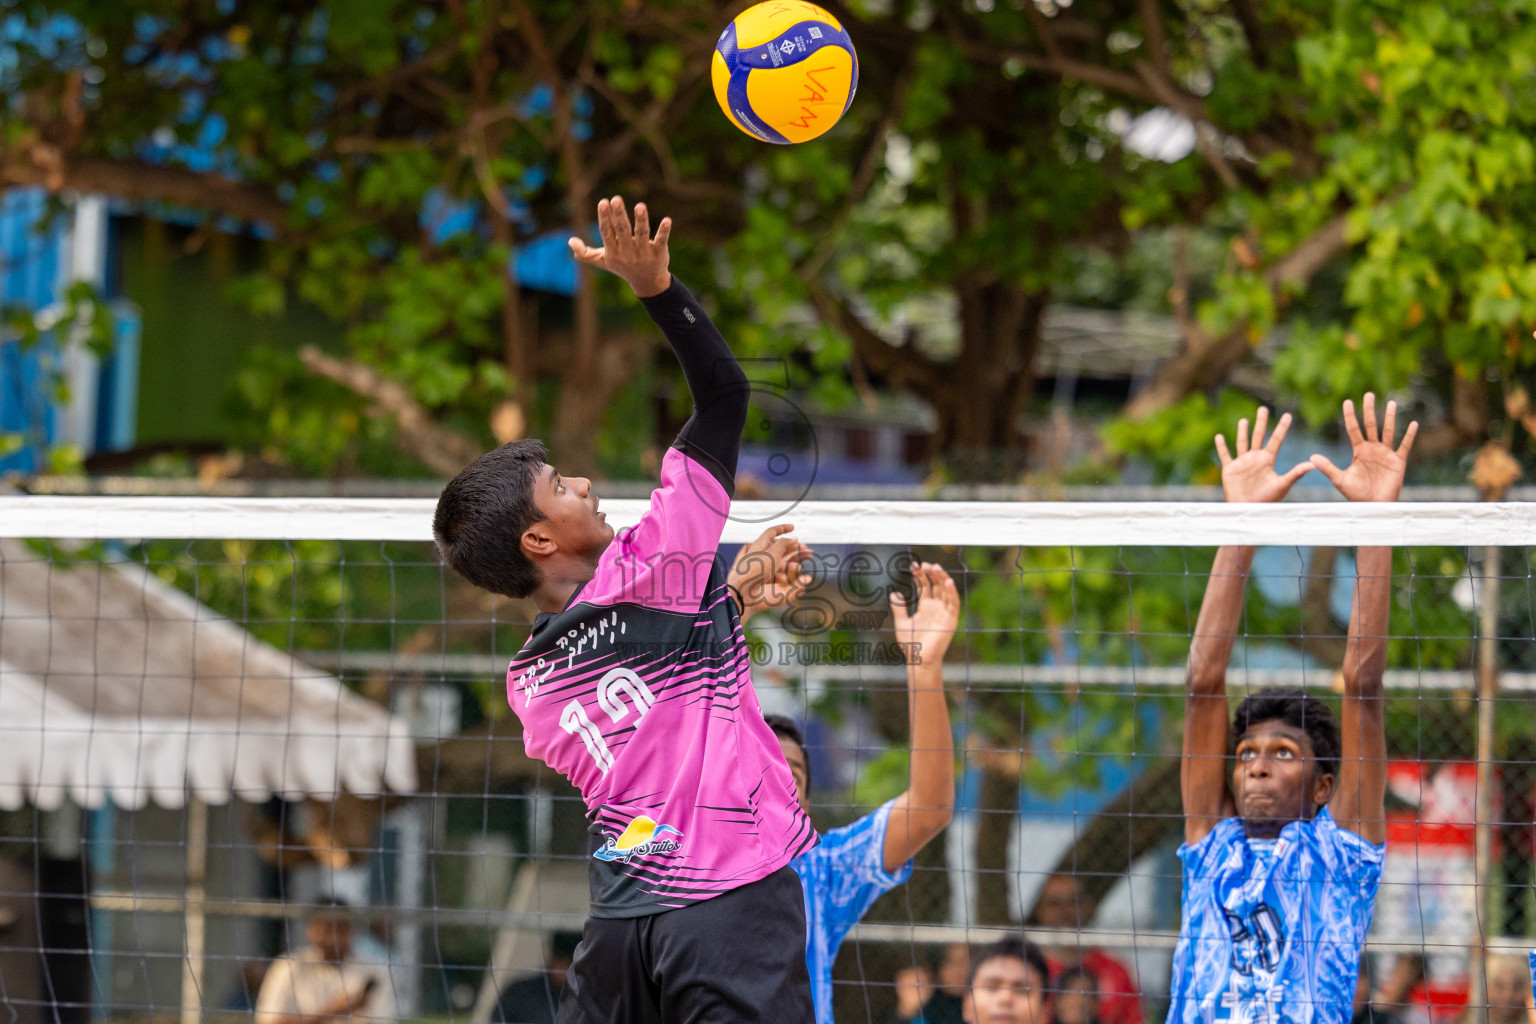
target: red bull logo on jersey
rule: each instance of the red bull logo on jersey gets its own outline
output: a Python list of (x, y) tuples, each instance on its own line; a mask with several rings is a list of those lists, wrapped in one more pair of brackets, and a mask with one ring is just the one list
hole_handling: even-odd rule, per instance
[(632, 820), (620, 836), (608, 839), (594, 855), (598, 859), (605, 861), (627, 863), (633, 859), (655, 853), (669, 853), (679, 850), (683, 836), (679, 830), (669, 825), (659, 824), (647, 816), (641, 815)]

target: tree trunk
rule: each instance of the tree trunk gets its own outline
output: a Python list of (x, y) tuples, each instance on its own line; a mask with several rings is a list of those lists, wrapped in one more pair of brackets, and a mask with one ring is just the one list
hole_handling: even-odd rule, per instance
[(502, 315), (503, 357), (504, 367), (511, 386), (510, 398), (526, 413), (531, 392), (531, 369), (529, 355), (531, 349), (515, 266), (515, 239), (511, 225), (505, 218), (498, 215), (494, 223), (495, 241), (507, 250), (507, 262), (502, 274), (503, 306)]
[[(648, 336), (626, 331), (606, 334), (597, 341), (589, 372), (582, 373), (578, 360), (564, 360), (561, 375), (561, 387), (550, 435), (551, 459), (564, 475), (589, 476), (596, 471), (596, 440), (604, 412), (609, 402), (640, 370), (650, 351)], [(580, 347), (579, 335), (574, 343)]]
[[(1251, 355), (1259, 339), (1250, 336), (1250, 325), (1245, 317), (1220, 336), (1209, 334), (1191, 313), (1188, 303), (1187, 272), (1181, 251), (1176, 268), (1176, 279), (1181, 281), (1170, 294), (1183, 341), (1180, 350), (1160, 365), (1151, 380), (1126, 406), (1122, 416), (1133, 421), (1145, 419), (1183, 400), (1189, 395), (1218, 385)], [(1347, 249), (1346, 229), (1347, 217), (1341, 215), (1328, 222), (1283, 257), (1270, 264), (1263, 276), (1277, 310), (1282, 309), (1311, 282), (1312, 278), (1333, 259)]]
[(977, 831), (975, 875), (976, 910), (978, 924), (1005, 925), (1010, 923), (1008, 891), (1008, 856), (1012, 827), (1017, 815), (1019, 796), (1019, 782), (1016, 776), (1005, 777), (996, 773), (984, 773), (981, 792), (981, 817)]
[(1040, 329), (1049, 292), (1028, 292), (1012, 284), (993, 282), (963, 285), (959, 288), (961, 349), (953, 366), (936, 367), (936, 386), (921, 396), (933, 403), (939, 422), (934, 441), (953, 473), (961, 479), (993, 479), (1012, 476), (1024, 466), (1027, 457), (1019, 422), (1033, 395)]
[(932, 405), (939, 421), (932, 446), (961, 478), (992, 478), (1014, 472), (1025, 463), (1018, 422), (1032, 397), (1041, 322), (1050, 297), (1048, 291), (1028, 292), (1014, 285), (977, 279), (959, 286), (961, 350), (954, 362), (936, 362), (911, 345), (892, 345), (861, 321), (850, 305), (816, 281), (809, 282), (811, 299), (823, 323), (848, 335), (857, 359), (889, 387), (907, 391)]

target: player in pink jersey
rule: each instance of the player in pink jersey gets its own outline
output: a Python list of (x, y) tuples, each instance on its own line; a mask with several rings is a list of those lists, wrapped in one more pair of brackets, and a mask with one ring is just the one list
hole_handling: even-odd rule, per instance
[(565, 774), (583, 795), (589, 815), (591, 910), (561, 998), (559, 1022), (812, 1022), (801, 885), (788, 863), (817, 842), (776, 738), (764, 721), (751, 685), (745, 636), (715, 555), (729, 507), (750, 390), (745, 374), (702, 308), (668, 270), (669, 218), (651, 235), (646, 208), (637, 203), (633, 225), (619, 196), (598, 205), (599, 250), (572, 238), (576, 259), (624, 278), (666, 336), (683, 370), (696, 408), (662, 463), (661, 482), (639, 524), (614, 534), (587, 479), (562, 477), (536, 441), (511, 442), (477, 460), (444, 488), (433, 529), (445, 561), (474, 584), (509, 597), (531, 598), (539, 610), (530, 637), (508, 669), (508, 699), (523, 724), (527, 752)]

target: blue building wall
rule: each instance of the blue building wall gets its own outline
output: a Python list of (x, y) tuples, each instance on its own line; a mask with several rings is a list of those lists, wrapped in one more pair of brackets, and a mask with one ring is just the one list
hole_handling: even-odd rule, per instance
[[(16, 189), (0, 194), (0, 303), (37, 311), (56, 302), (68, 218), (58, 217), (52, 225), (44, 223), (47, 198), (41, 189)], [(0, 459), (0, 471), (35, 472), (39, 463), (38, 444), (53, 441), (57, 411), (42, 386), (45, 362), (53, 355), (47, 342), (25, 350), (19, 340), (0, 335), (0, 432), (22, 434), (29, 442), (27, 446)]]
[[(49, 199), (44, 189), (28, 188), (0, 191), (0, 304), (36, 313), (58, 302), (69, 270), (71, 215), (66, 209), (49, 218)], [(24, 346), (19, 339), (0, 332), (0, 434), (18, 435), (23, 442), (19, 450), (0, 450), (0, 472), (35, 473), (45, 468), (45, 449), (59, 438), (60, 414), (52, 381), (59, 354), (55, 339), (46, 333), (34, 346)], [(130, 304), (112, 304), (113, 351), (99, 368), (93, 429), (85, 439), (85, 451), (125, 449), (134, 444), (137, 401), (139, 317)]]

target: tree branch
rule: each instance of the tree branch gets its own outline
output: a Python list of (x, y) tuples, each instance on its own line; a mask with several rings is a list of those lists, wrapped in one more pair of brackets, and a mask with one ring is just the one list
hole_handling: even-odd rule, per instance
[(290, 208), (270, 191), (213, 174), (200, 173), (176, 167), (158, 166), (138, 162), (62, 157), (52, 147), (35, 146), (24, 157), (13, 150), (4, 152), (5, 160), (0, 166), (0, 184), (42, 186), (53, 192), (103, 193), (130, 200), (156, 201), (202, 209), (249, 223), (263, 223), (281, 232)]
[(1164, 76), (1168, 75), (1170, 66), (1169, 57), (1161, 15), (1159, 0), (1138, 0), (1138, 5), (1145, 30), (1147, 49), (1152, 65)]
[(1027, 15), (1049, 58), (1058, 61), (1062, 60), (1064, 56), (1050, 21), (1040, 9), (1036, 3), (1031, 2), (1024, 5)]
[(1233, 4), (1237, 19), (1247, 40), (1251, 60), (1256, 67), (1262, 70), (1267, 68), (1269, 64), (1266, 41), (1263, 30), (1261, 14), (1252, 0), (1236, 0)]
[(1265, 281), (1276, 293), (1277, 299), (1284, 299), (1284, 290), (1289, 286), (1307, 283), (1324, 265), (1345, 249), (1346, 243), (1345, 235), (1347, 218), (1341, 215), (1326, 224), (1271, 267), (1265, 274)]
[(336, 108), (346, 108), (368, 96), (382, 96), (397, 86), (435, 69), (460, 51), (460, 42), (456, 39), (428, 51), (415, 61), (395, 67), (369, 81), (357, 84), (340, 91), (336, 100)]
[(474, 439), (438, 424), (425, 407), (415, 400), (402, 385), (359, 363), (334, 358), (311, 346), (305, 346), (299, 353), (301, 361), (311, 372), (335, 382), (372, 402), (376, 413), (394, 420), (397, 426), (396, 443), (402, 450), (418, 459), (435, 472), (451, 477), (482, 453), (482, 446)]
[[(1225, 378), (1253, 352), (1249, 336), (1249, 322), (1245, 317), (1220, 336), (1210, 335), (1189, 312), (1186, 295), (1178, 296), (1181, 287), (1176, 281), (1171, 300), (1177, 299), (1174, 305), (1183, 340), (1181, 350), (1160, 365), (1149, 384), (1126, 405), (1124, 415), (1132, 421), (1144, 419)], [(1329, 222), (1266, 270), (1263, 276), (1277, 309), (1285, 307), (1296, 287), (1305, 285), (1322, 267), (1346, 248), (1345, 230), (1346, 218), (1342, 215)]]
[(921, 390), (932, 385), (934, 378), (942, 372), (940, 367), (910, 346), (893, 346), (865, 325), (847, 303), (833, 295), (826, 287), (812, 280), (808, 285), (811, 299), (822, 322), (838, 328), (848, 335), (858, 356), (868, 368), (879, 374), (893, 387)]
[(1128, 97), (1155, 104), (1161, 102), (1158, 97), (1138, 76), (1082, 61), (1069, 58), (1002, 49), (975, 42), (966, 42), (963, 47), (967, 57), (1001, 64), (1010, 60), (1017, 60), (1027, 69), (1099, 85)]

